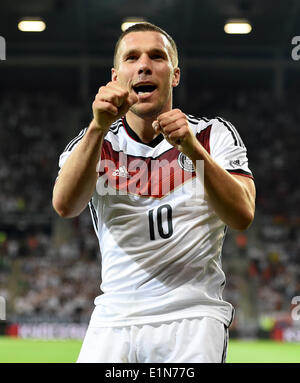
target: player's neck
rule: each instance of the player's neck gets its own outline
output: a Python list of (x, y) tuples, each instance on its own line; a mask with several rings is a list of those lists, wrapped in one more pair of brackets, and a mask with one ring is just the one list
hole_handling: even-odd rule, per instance
[[(141, 140), (141, 141), (145, 143), (149, 143), (155, 139), (155, 138), (160, 134), (155, 132), (152, 126), (153, 121), (155, 121), (157, 117), (158, 116), (141, 117), (131, 111), (128, 111), (127, 115), (126, 113), (126, 120), (131, 129), (136, 133)], [(163, 113), (167, 110), (160, 112)]]
[(152, 126), (152, 124), (155, 119), (154, 117), (150, 117), (142, 118), (131, 112), (126, 113), (126, 119), (128, 124), (132, 130), (136, 133), (141, 140), (142, 142), (147, 143), (151, 142), (154, 138), (158, 136), (158, 135), (154, 130)]

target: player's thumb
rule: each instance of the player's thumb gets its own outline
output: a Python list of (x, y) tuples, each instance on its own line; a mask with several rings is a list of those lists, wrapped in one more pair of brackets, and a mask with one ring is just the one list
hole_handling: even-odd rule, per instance
[(122, 116), (126, 114), (132, 105), (138, 101), (138, 99), (136, 95), (128, 95), (124, 100), (121, 106), (121, 107), (118, 108), (118, 116)]
[(156, 119), (154, 122), (153, 120), (152, 126), (155, 132), (158, 133), (161, 131), (160, 125), (158, 121)]
[(127, 99), (127, 100), (129, 107), (130, 107), (138, 101), (138, 96), (136, 94), (132, 93), (131, 95), (130, 93)]

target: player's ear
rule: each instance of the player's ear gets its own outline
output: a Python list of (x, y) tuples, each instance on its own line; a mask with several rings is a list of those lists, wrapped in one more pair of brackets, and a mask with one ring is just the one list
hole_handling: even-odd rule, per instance
[(117, 70), (114, 68), (112, 68), (111, 71), (111, 77), (112, 81), (117, 81), (118, 76), (117, 74)]
[(177, 67), (173, 69), (173, 77), (172, 86), (174, 87), (178, 86), (178, 85), (180, 81), (180, 69), (181, 68)]

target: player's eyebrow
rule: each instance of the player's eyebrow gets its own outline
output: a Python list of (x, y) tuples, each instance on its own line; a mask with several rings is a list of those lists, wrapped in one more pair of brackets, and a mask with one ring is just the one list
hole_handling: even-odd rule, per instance
[(129, 51), (125, 51), (122, 55), (122, 58), (124, 58), (128, 57), (132, 55), (136, 55), (140, 54), (140, 51), (138, 49), (134, 48), (131, 49), (127, 50)]
[(149, 53), (152, 54), (156, 54), (161, 56), (166, 59), (168, 58), (168, 56), (165, 50), (157, 48), (153, 48), (155, 49), (151, 49)]
[[(150, 48), (146, 53), (150, 55), (156, 54), (161, 56), (165, 59), (169, 58), (168, 57), (167, 51), (166, 53), (165, 50), (157, 48)], [(138, 55), (138, 57), (141, 53), (141, 50), (136, 48), (132, 48), (122, 54), (122, 58), (123, 60), (133, 55)]]

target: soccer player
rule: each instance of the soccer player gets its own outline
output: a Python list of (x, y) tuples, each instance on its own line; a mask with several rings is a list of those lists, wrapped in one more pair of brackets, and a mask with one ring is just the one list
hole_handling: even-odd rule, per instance
[(59, 161), (60, 170), (53, 192), (53, 206), (60, 216), (70, 218), (77, 216), (89, 205), (93, 222), (100, 246), (102, 261), (102, 293), (95, 300), (95, 307), (77, 362), (224, 362), (226, 357), (228, 331), (234, 312), (232, 305), (222, 299), (225, 277), (221, 267), (221, 250), (227, 226), (239, 230), (245, 230), (253, 220), (255, 208), (255, 188), (252, 174), (248, 167), (246, 148), (234, 126), (221, 118), (208, 119), (194, 117), (172, 107), (172, 91), (180, 82), (177, 48), (174, 41), (165, 31), (150, 23), (137, 24), (123, 32), (116, 45), (111, 81), (99, 89), (92, 106), (93, 118), (89, 126), (68, 144)]

